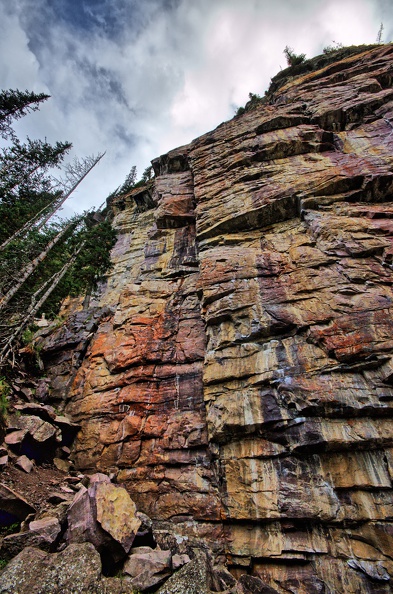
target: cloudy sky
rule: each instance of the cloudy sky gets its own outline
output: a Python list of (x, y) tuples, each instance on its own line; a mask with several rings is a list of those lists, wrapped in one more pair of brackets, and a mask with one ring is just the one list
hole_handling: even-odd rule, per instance
[(324, 46), (337, 42), (345, 45), (375, 42), (381, 22), (384, 26), (383, 41), (393, 40), (393, 0), (0, 0), (0, 80), (2, 89), (16, 88), (48, 93), (52, 97), (37, 112), (21, 120), (17, 127), (19, 137), (46, 138), (50, 141), (68, 140), (73, 143), (73, 155), (81, 156), (106, 151), (106, 156), (70, 200), (68, 209), (83, 210), (102, 203), (110, 192), (121, 184), (132, 165), (136, 165), (140, 176), (153, 158), (194, 138), (233, 116), (237, 107), (246, 103), (249, 92), (263, 94), (272, 76), (287, 65), (282, 51), (286, 45), (310, 57), (321, 53)]

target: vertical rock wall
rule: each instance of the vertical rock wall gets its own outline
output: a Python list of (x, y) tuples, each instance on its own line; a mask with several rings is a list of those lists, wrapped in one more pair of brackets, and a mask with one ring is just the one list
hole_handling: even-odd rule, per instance
[(218, 555), (224, 555), (235, 573), (256, 574), (281, 593), (390, 593), (393, 579), (393, 358), (392, 282), (393, 250), (393, 48), (388, 44), (290, 80), (266, 103), (154, 161), (155, 186), (133, 191), (126, 200), (113, 205), (119, 239), (113, 255), (114, 267), (101, 301), (112, 313), (100, 321), (75, 380), (66, 409), (82, 427), (74, 455), (79, 468), (117, 472), (139, 508), (153, 518), (157, 532), (164, 539), (204, 538)]

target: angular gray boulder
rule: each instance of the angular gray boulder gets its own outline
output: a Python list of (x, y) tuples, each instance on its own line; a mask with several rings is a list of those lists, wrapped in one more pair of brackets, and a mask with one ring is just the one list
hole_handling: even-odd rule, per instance
[(100, 556), (92, 544), (87, 543), (73, 544), (60, 553), (48, 554), (39, 549), (28, 547), (12, 560), (0, 574), (0, 594), (117, 594), (131, 594), (132, 589), (119, 579), (102, 577)]

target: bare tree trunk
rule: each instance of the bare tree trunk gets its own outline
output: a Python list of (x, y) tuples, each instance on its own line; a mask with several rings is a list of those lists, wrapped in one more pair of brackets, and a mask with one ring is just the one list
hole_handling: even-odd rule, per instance
[(103, 153), (95, 158), (88, 161), (87, 160), (87, 164), (81, 164), (80, 175), (69, 188), (54, 209), (41, 221), (39, 225), (34, 228), (39, 231), (49, 220), (53, 215), (71, 195), (83, 180), (98, 163), (106, 153)]
[(5, 307), (29, 277), (34, 272), (37, 267), (46, 257), (50, 251), (62, 238), (72, 227), (78, 225), (83, 217), (79, 217), (76, 221), (71, 222), (52, 239), (44, 250), (33, 260), (22, 270), (20, 278), (10, 290), (4, 295), (0, 301), (0, 312)]
[(10, 237), (3, 242), (0, 247), (0, 251), (2, 251), (13, 241), (33, 228), (35, 224), (45, 212), (49, 208), (53, 205), (57, 204), (55, 201), (55, 204), (48, 204), (44, 207), (35, 215), (28, 221)]
[[(56, 273), (47, 281), (44, 284), (34, 295), (30, 306), (21, 323), (17, 327), (8, 339), (0, 353), (0, 366), (4, 363), (7, 356), (11, 350), (13, 344), (23, 331), (30, 323), (36, 314), (43, 305), (53, 291), (57, 286), (66, 273), (74, 263), (85, 242), (82, 242), (68, 262), (63, 266), (61, 270)], [(38, 301), (34, 298), (48, 285), (50, 285)]]
[[(71, 186), (67, 189), (66, 193), (53, 202), (48, 204), (35, 215), (10, 237), (3, 242), (0, 247), (0, 251), (2, 251), (13, 241), (34, 227), (37, 231), (41, 229), (59, 209), (64, 203), (68, 199), (83, 180), (98, 163), (105, 154), (104, 152), (87, 163), (84, 167), (82, 163), (81, 174)], [(41, 216), (49, 209), (49, 211), (40, 222)], [(38, 225), (36, 223), (40, 221)]]

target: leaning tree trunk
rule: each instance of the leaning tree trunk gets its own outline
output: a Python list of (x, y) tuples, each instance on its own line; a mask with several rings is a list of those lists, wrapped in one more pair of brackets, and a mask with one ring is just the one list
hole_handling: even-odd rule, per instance
[(74, 263), (78, 255), (82, 249), (85, 243), (83, 241), (67, 263), (63, 266), (61, 270), (54, 274), (35, 294), (36, 295), (48, 286), (46, 290), (38, 301), (35, 300), (33, 295), (33, 300), (21, 323), (17, 326), (11, 335), (7, 340), (0, 353), (0, 366), (4, 363), (8, 355), (12, 350), (12, 346), (25, 329), (30, 323), (36, 314), (44, 304), (64, 276)]
[(72, 227), (78, 225), (83, 217), (79, 217), (77, 220), (70, 223), (52, 239), (44, 250), (33, 260), (22, 270), (20, 278), (10, 290), (4, 295), (0, 301), (0, 311), (4, 308), (35, 270), (38, 266), (46, 257), (50, 251), (62, 238)]
[[(4, 241), (0, 247), (0, 251), (4, 250), (10, 243), (22, 235), (34, 228), (35, 230), (39, 231), (59, 209), (63, 204), (71, 195), (83, 180), (98, 163), (104, 155), (106, 153), (103, 153), (95, 158), (91, 157), (85, 166), (82, 165), (81, 173), (74, 183), (69, 187), (64, 195), (60, 196), (58, 200), (53, 201), (44, 207), (9, 238)], [(40, 220), (41, 216), (46, 213), (44, 217)]]

